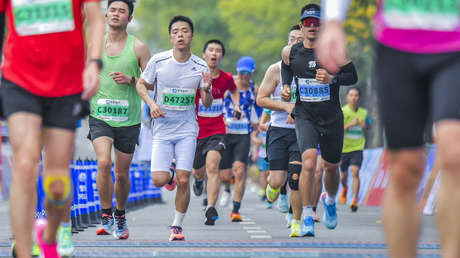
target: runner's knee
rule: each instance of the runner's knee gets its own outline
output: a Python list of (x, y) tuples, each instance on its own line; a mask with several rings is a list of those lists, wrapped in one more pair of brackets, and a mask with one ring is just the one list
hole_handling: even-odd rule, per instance
[(301, 170), (302, 166), (298, 164), (289, 164), (288, 167), (288, 181), (290, 189), (296, 191), (299, 189), (299, 177)]
[(69, 175), (63, 176), (54, 176), (48, 175), (50, 176), (44, 176), (43, 185), (44, 192), (47, 199), (50, 204), (57, 207), (63, 207), (67, 202), (71, 196), (72, 183)]

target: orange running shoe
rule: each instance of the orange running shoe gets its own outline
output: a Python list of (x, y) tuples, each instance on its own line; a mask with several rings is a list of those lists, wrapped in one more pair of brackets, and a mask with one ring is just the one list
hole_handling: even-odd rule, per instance
[(231, 215), (231, 221), (234, 222), (242, 222), (242, 218), (239, 212), (237, 213), (232, 212)]
[(171, 226), (170, 233), (171, 231), (171, 234), (169, 240), (170, 241), (184, 241), (185, 239), (185, 238), (182, 232), (182, 228), (178, 226)]
[(358, 208), (357, 200), (358, 199), (354, 198), (350, 206), (351, 212), (357, 212)]
[(341, 193), (339, 197), (339, 200), (341, 204), (345, 204), (347, 201), (347, 192), (348, 188), (347, 187), (343, 187)]

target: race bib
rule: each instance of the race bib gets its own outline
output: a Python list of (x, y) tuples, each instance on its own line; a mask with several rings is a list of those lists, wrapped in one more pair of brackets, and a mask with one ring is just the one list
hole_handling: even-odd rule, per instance
[(96, 116), (101, 119), (105, 121), (118, 121), (120, 122), (128, 120), (129, 110), (129, 104), (128, 100), (122, 100), (102, 99), (98, 99), (97, 103)]
[(204, 106), (201, 99), (199, 100), (198, 115), (202, 117), (216, 117), (220, 116), (223, 112), (223, 101), (220, 97), (220, 99), (214, 99), (212, 105), (209, 107), (208, 108)]
[(422, 29), (427, 30), (450, 31), (457, 29), (460, 25), (460, 4), (458, 0), (423, 0), (413, 1), (391, 0), (384, 0), (383, 14), (384, 20), (389, 27), (401, 29)]
[(361, 126), (353, 126), (349, 128), (348, 129), (345, 133), (345, 138), (357, 140), (362, 138), (363, 136), (363, 130)]
[(249, 134), (249, 122), (247, 118), (243, 118), (239, 120), (236, 120), (232, 118), (227, 118), (227, 133), (230, 134)]
[(316, 79), (311, 79), (299, 78), (298, 80), (299, 88), (299, 92), (300, 100), (304, 102), (320, 102), (330, 100), (330, 85), (328, 84), (321, 84), (316, 81)]
[(195, 103), (196, 89), (172, 88), (167, 88), (163, 90), (163, 100), (162, 98), (164, 108), (170, 110), (177, 110), (181, 111), (188, 110), (194, 107)]
[(12, 0), (12, 5), (15, 29), (20, 36), (25, 36), (54, 33), (60, 32), (71, 31), (75, 29), (75, 23), (73, 13), (73, 9), (72, 0)]

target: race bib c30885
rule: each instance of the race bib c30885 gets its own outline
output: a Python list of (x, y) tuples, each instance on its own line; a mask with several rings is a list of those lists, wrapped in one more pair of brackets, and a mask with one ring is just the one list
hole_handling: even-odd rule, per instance
[(72, 0), (12, 0), (12, 5), (15, 29), (19, 35), (24, 36), (36, 35), (70, 31), (75, 30), (75, 23), (73, 13), (73, 9)]
[(298, 78), (299, 92), (300, 100), (303, 102), (319, 102), (326, 101), (330, 100), (330, 85), (328, 84), (322, 84), (318, 83), (316, 79), (312, 79)]

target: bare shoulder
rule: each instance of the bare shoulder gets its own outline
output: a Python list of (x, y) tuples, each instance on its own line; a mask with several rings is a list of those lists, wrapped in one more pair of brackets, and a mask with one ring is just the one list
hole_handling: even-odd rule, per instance
[(285, 46), (282, 51), (282, 58), (285, 64), (289, 65), (289, 57), (291, 52), (292, 46), (288, 46), (290, 45), (286, 46)]
[(134, 44), (134, 48), (137, 56), (139, 57), (144, 55), (147, 54), (150, 56), (150, 52), (147, 46), (140, 40), (136, 38), (135, 37)]

